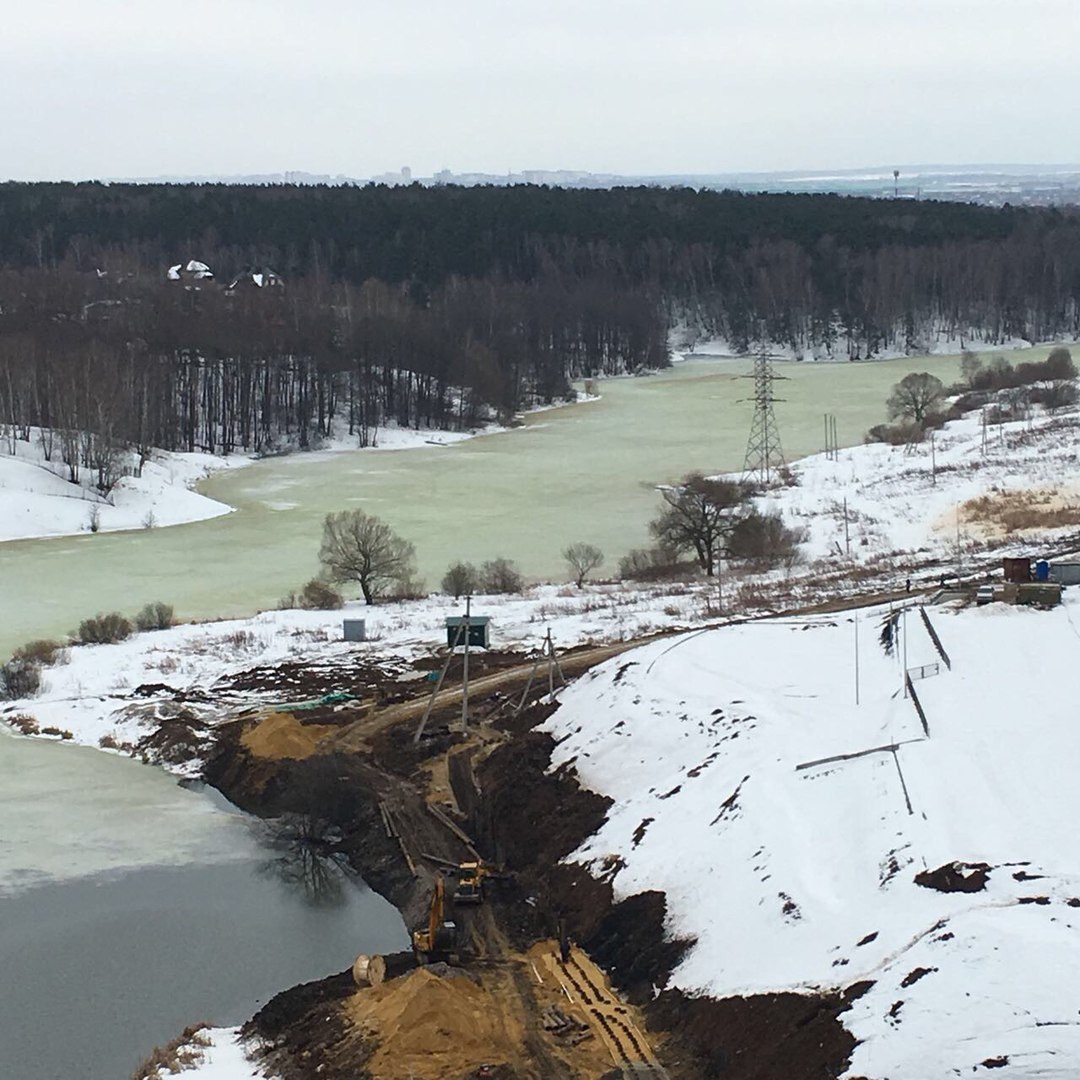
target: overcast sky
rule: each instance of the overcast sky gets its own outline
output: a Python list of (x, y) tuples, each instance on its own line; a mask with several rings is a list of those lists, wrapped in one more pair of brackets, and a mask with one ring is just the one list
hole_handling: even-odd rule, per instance
[(365, 176), (410, 165), (417, 176), (445, 167), (461, 172), (557, 168), (642, 174), (836, 168), (913, 163), (1060, 163), (1080, 159), (1080, 79), (1077, 75), (1079, 0), (375, 0), (6, 0), (0, 22), (0, 176), (19, 179), (305, 171)]

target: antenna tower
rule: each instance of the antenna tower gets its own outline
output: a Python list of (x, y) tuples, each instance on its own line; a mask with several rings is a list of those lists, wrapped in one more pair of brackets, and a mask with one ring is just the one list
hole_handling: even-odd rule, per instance
[(773, 382), (786, 377), (774, 375), (771, 356), (763, 352), (755, 357), (752, 378), (754, 382), (754, 393), (753, 400), (755, 408), (746, 450), (743, 473), (745, 479), (768, 486), (774, 472), (785, 465), (783, 453), (773, 407), (774, 403), (783, 400), (774, 397)]

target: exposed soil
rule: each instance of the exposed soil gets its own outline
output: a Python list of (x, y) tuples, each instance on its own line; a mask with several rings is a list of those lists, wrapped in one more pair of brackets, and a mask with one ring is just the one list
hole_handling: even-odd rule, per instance
[(335, 730), (333, 725), (303, 724), (297, 716), (284, 712), (274, 712), (262, 718), (253, 726), (245, 730), (241, 738), (242, 746), (257, 757), (276, 760), (285, 759), (301, 760), (310, 757), (317, 752), (320, 740)]
[(914, 878), (916, 884), (945, 893), (960, 892), (971, 893), (981, 891), (985, 888), (991, 868), (987, 863), (975, 863), (953, 862), (942, 866), (934, 870), (917, 872)]
[[(493, 676), (490, 700), (476, 704), (496, 725), (462, 735), (449, 729), (453, 706), (437, 709), (419, 746), (413, 744), (415, 703), (384, 710), (409, 720), (347, 729), (288, 712), (248, 718), (218, 729), (219, 746), (206, 765), (205, 777), (242, 808), (263, 815), (314, 815), (340, 832), (340, 847), (367, 883), (397, 906), (411, 929), (424, 923), (437, 866), (427, 856), (453, 864), (472, 857), (467, 844), (430, 811), (430, 799), (505, 877), (493, 881), (482, 906), (453, 910), (462, 932), (465, 975), (421, 970), (357, 992), (349, 972), (278, 995), (247, 1026), (269, 1043), (270, 1062), (287, 1080), (417, 1076), (423, 1080), (474, 1076), (478, 1064), (498, 1066), (496, 1077), (602, 1080), (622, 1052), (628, 1061), (653, 1052), (671, 1077), (810, 1080), (841, 1075), (855, 1042), (837, 1018), (869, 983), (828, 995), (772, 994), (715, 1001), (664, 988), (691, 942), (670, 940), (664, 931), (665, 895), (654, 890), (614, 903), (612, 883), (621, 865), (614, 859), (595, 876), (582, 866), (562, 861), (604, 822), (611, 800), (581, 788), (570, 766), (548, 772), (554, 740), (531, 729), (552, 711), (542, 703), (500, 721), (501, 674)], [(560, 975), (552, 941), (561, 930), (586, 951)], [(603, 966), (624, 998), (615, 996), (589, 958)]]

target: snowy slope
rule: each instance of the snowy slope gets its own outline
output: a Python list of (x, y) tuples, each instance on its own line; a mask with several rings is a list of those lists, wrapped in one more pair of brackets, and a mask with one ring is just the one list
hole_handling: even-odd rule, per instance
[[(929, 441), (911, 447), (870, 444), (840, 450), (834, 460), (822, 454), (804, 458), (790, 466), (797, 486), (775, 489), (758, 502), (765, 509), (780, 510), (789, 524), (806, 529), (805, 555), (809, 558), (836, 558), (848, 551), (855, 562), (864, 562), (896, 552), (922, 552), (955, 561), (958, 532), (965, 559), (978, 549), (1052, 540), (1055, 536), (1076, 531), (1076, 524), (1005, 534), (998, 522), (980, 520), (967, 502), (988, 494), (1034, 493), (1047, 505), (1080, 508), (1080, 412), (1074, 409), (1052, 417), (1044, 414), (988, 428), (985, 444), (978, 411), (950, 423)], [(847, 535), (845, 531), (844, 499), (847, 507)]]
[(46, 463), (37, 443), (16, 442), (17, 456), (0, 452), (0, 541), (67, 535), (90, 531), (90, 516), (96, 508), (100, 531), (165, 526), (215, 517), (231, 512), (231, 507), (193, 491), (191, 487), (210, 472), (247, 463), (249, 459), (237, 457), (225, 459), (202, 453), (158, 453), (144, 465), (141, 477), (128, 476), (121, 479), (107, 500), (92, 489), (92, 473), (85, 470), (80, 483), (73, 484), (66, 479), (66, 468), (57, 458)]
[[(956, 1075), (995, 1057), (1010, 1058), (1000, 1076), (1064, 1076), (1080, 1056), (1080, 909), (1069, 902), (1080, 895), (1080, 786), (1075, 780), (1080, 734), (1066, 679), (1080, 644), (1080, 600), (1048, 613), (1002, 606), (931, 614), (954, 667), (915, 683), (929, 721), (930, 739), (901, 687), (901, 662), (912, 668), (940, 661), (916, 612), (906, 616), (906, 646), (888, 658), (877, 642), (880, 609), (858, 617), (860, 704), (855, 705), (855, 615), (763, 621), (658, 642), (612, 661), (569, 688), (547, 726), (558, 739), (554, 765), (573, 760), (584, 784), (616, 800), (606, 823), (573, 857), (588, 862), (616, 853), (627, 862), (614, 881), (620, 896), (655, 887), (667, 892), (670, 932), (698, 939), (673, 978), (675, 985), (720, 996), (775, 990), (837, 987), (872, 978), (875, 986), (844, 1018), (860, 1041), (849, 1075), (917, 1080)], [(916, 885), (913, 875), (956, 860), (992, 865), (985, 891), (946, 893)], [(894, 744), (901, 748), (799, 769), (799, 764)], [(901, 987), (919, 966), (934, 970)]]

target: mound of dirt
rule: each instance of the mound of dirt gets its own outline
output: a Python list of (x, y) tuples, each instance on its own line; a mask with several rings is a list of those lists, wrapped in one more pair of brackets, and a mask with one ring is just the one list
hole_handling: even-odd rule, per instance
[(395, 1078), (412, 1075), (417, 1080), (432, 1080), (465, 1074), (483, 1064), (504, 1064), (519, 1057), (525, 1033), (517, 1019), (494, 1007), (493, 999), (464, 974), (439, 974), (428, 968), (419, 968), (405, 976), (355, 994), (346, 1004), (346, 1015), (377, 1048), (365, 1065), (374, 1078)]
[(336, 730), (334, 725), (303, 724), (291, 713), (271, 713), (241, 735), (241, 744), (255, 756), (275, 760), (289, 759), (302, 760), (317, 754), (319, 741)]

